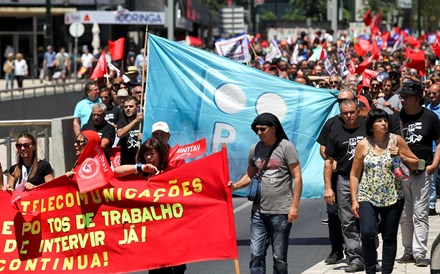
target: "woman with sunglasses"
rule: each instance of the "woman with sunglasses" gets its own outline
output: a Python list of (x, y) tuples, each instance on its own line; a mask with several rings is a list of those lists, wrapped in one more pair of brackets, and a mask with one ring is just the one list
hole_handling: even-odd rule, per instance
[[(136, 164), (132, 164), (122, 165), (115, 168), (114, 172), (117, 177), (123, 177), (133, 175), (141, 176), (147, 178), (158, 174), (168, 169), (169, 159), (169, 148), (167, 144), (155, 138), (150, 138), (141, 145), (136, 155)], [(183, 274), (186, 269), (186, 265), (177, 265), (179, 266), (166, 267), (149, 271), (150, 274), (167, 274), (171, 273), (176, 274)]]
[(34, 188), (53, 179), (54, 179), (53, 170), (50, 164), (44, 160), (38, 160), (36, 152), (37, 148), (36, 138), (30, 134), (22, 134), (17, 139), (16, 146), (18, 157), (18, 163), (11, 167), (8, 172), (8, 176), (7, 185), (3, 187), (4, 190), (11, 191), (15, 189), (18, 190), (29, 190)]
[[(76, 138), (74, 142), (75, 154), (78, 159), (79, 157), (88, 143), (88, 140), (85, 135), (88, 132), (94, 132), (90, 130), (86, 130), (86, 131), (81, 132)], [(72, 176), (76, 173), (72, 170), (76, 167), (77, 163), (76, 161), (71, 171), (66, 172), (65, 176), (66, 175), (69, 178), (74, 177)]]

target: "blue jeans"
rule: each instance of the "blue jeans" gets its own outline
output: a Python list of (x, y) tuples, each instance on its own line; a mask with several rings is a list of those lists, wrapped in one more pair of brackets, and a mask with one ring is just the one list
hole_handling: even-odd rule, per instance
[(278, 274), (283, 274), (288, 273), (287, 260), (287, 255), (289, 243), (289, 236), (292, 224), (288, 222), (288, 218), (287, 214), (264, 214), (253, 210), (251, 214), (250, 237), (250, 249), (251, 253), (250, 268), (250, 274), (266, 274), (266, 260), (265, 260), (267, 249), (270, 243), (272, 244), (273, 260), (273, 273)]
[(363, 256), (366, 274), (376, 274), (376, 266), (377, 261), (376, 250), (377, 224), (380, 215), (380, 223), (383, 242), (382, 263), (382, 273), (388, 274), (392, 273), (397, 249), (397, 236), (400, 217), (403, 210), (404, 200), (400, 199), (395, 204), (385, 207), (377, 207), (365, 201), (359, 203), (359, 210), (360, 218), (359, 218), (362, 243)]
[(429, 208), (432, 209), (436, 209), (437, 192), (436, 188), (437, 184), (438, 173), (440, 168), (436, 169), (432, 176), (431, 189), (429, 201)]

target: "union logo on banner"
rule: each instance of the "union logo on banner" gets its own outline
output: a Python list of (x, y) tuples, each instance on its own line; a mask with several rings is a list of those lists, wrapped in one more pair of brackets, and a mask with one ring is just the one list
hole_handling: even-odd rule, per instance
[(93, 158), (88, 158), (81, 164), (78, 174), (82, 179), (89, 179), (94, 177), (98, 174), (99, 170), (99, 161)]

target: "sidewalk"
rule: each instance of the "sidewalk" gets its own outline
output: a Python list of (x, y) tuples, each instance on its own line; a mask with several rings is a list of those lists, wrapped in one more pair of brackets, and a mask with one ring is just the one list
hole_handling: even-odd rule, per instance
[(44, 81), (41, 83), (39, 79), (24, 79), (23, 84), (23, 90), (18, 89), (16, 81), (14, 81), (14, 91), (8, 90), (5, 89), (5, 80), (0, 78), (0, 101), (18, 100), (26, 98), (31, 98), (48, 95), (52, 95), (60, 93), (79, 91), (83, 91), (84, 80), (79, 80), (69, 79), (65, 81), (65, 83), (60, 80)]
[[(339, 264), (329, 265), (325, 264), (324, 260), (303, 272), (303, 273), (308, 274), (337, 274), (346, 273), (344, 270), (347, 264), (343, 259)], [(438, 214), (435, 216), (429, 216), (429, 224), (428, 247), (428, 251), (427, 258), (430, 258), (431, 251), (432, 245), (435, 239), (440, 233), (440, 215)], [(430, 266), (426, 267), (416, 267), (414, 263), (406, 264), (400, 264), (396, 262), (394, 266), (393, 273), (422, 274), (430, 274)], [(401, 232), (399, 227), (398, 237), (398, 241), (397, 254), (396, 258), (400, 258), (403, 254), (403, 246), (401, 242)], [(382, 251), (382, 240), (379, 234), (379, 239), (380, 245), (377, 250), (378, 254), (379, 263), (381, 263)], [(437, 212), (440, 212), (440, 198), (437, 201)], [(359, 273), (365, 273), (363, 272), (356, 272)]]

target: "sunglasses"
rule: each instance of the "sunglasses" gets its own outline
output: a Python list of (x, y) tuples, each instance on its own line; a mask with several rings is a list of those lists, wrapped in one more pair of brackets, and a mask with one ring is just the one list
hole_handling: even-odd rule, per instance
[(30, 147), (30, 144), (28, 143), (24, 143), (22, 144), (16, 143), (15, 146), (17, 149), (24, 148), (26, 149)]
[(437, 93), (435, 92), (428, 92), (427, 95), (437, 95)]
[(339, 84), (339, 82), (337, 81), (331, 81), (328, 83), (333, 84)]
[(75, 144), (78, 146), (85, 144), (87, 142), (84, 140), (75, 140), (74, 143)]
[(267, 131), (268, 127), (256, 127), (255, 130), (256, 133), (260, 132), (263, 133)]
[(379, 84), (372, 84), (371, 87), (379, 87)]

